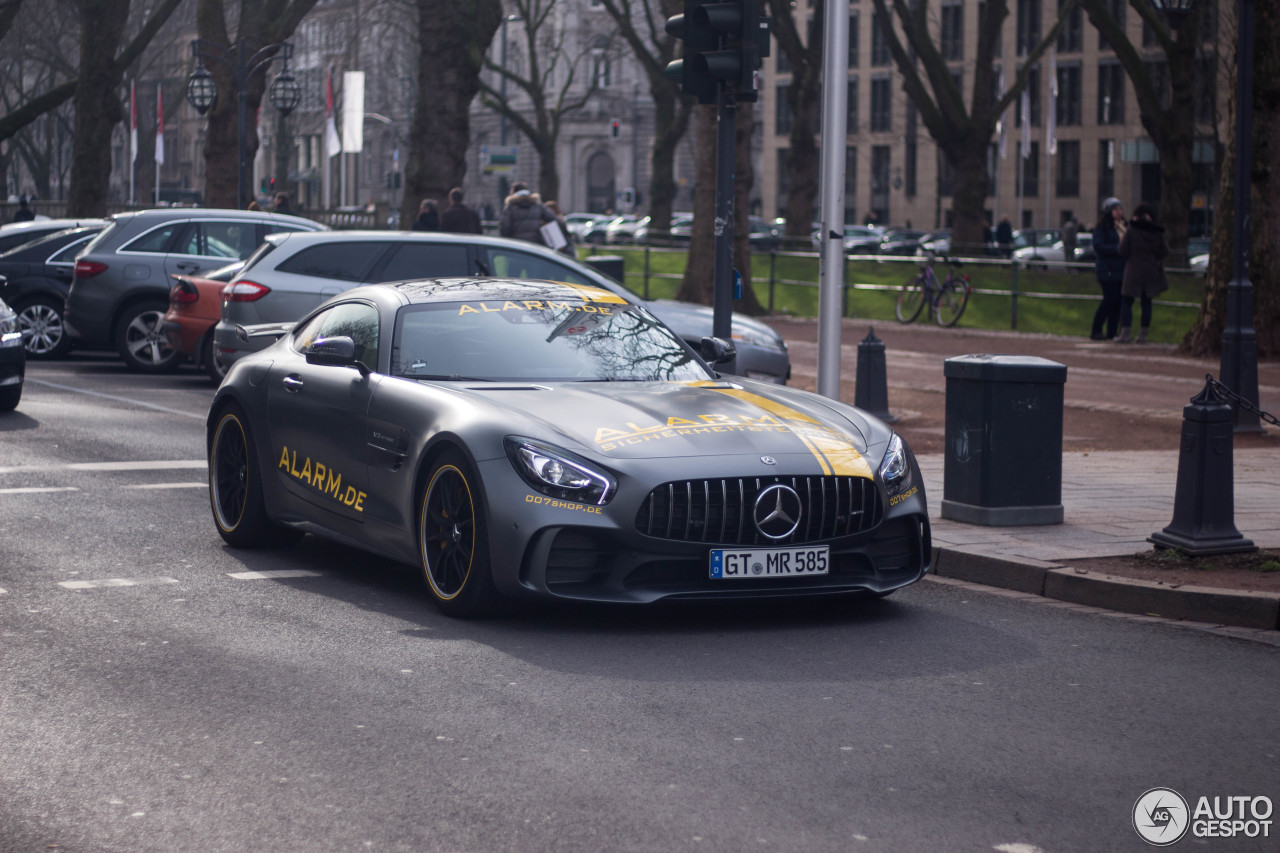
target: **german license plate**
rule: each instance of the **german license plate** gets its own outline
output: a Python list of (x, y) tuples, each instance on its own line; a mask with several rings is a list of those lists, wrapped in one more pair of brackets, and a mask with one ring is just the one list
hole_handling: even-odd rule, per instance
[(822, 546), (803, 548), (748, 549), (717, 549), (710, 552), (709, 574), (711, 579), (726, 580), (817, 575), (829, 574), (829, 547)]

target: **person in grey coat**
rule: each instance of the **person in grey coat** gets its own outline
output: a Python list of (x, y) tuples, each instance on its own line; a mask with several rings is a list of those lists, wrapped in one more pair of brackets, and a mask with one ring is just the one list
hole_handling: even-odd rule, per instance
[(499, 232), (501, 236), (524, 240), (541, 245), (546, 245), (540, 230), (544, 224), (555, 221), (555, 216), (542, 204), (538, 195), (530, 192), (526, 184), (519, 182), (512, 185), (512, 194), (506, 198), (504, 209), (499, 220)]
[(1162, 262), (1169, 253), (1164, 228), (1155, 221), (1155, 209), (1150, 203), (1142, 202), (1135, 208), (1131, 222), (1120, 243), (1119, 252), (1126, 260), (1122, 288), (1122, 303), (1119, 334), (1115, 340), (1124, 343), (1129, 343), (1134, 301), (1141, 300), (1140, 328), (1136, 339), (1138, 343), (1146, 343), (1152, 318), (1152, 299), (1169, 288)]

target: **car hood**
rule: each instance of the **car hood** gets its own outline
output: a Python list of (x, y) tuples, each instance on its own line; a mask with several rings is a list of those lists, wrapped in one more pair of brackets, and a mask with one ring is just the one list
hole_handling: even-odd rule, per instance
[[(711, 307), (673, 300), (661, 299), (646, 302), (645, 306), (666, 325), (686, 340), (695, 342), (710, 334), (714, 324), (714, 311)], [(749, 316), (735, 312), (731, 316), (732, 336), (735, 341), (746, 341), (757, 345), (779, 350), (786, 350), (785, 344), (779, 334), (766, 324)]]
[(505, 427), (550, 439), (572, 449), (575, 445), (614, 459), (648, 459), (742, 455), (779, 457), (794, 454), (813, 457), (820, 473), (872, 476), (871, 464), (866, 458), (869, 440), (887, 440), (887, 427), (878, 429), (858, 411), (839, 404), (825, 405), (820, 398), (770, 383), (704, 382), (557, 383), (553, 386), (470, 386), (468, 390), (502, 409)]

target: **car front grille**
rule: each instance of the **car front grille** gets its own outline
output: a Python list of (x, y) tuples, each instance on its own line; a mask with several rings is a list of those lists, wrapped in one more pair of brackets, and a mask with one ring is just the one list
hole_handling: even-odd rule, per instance
[[(839, 476), (805, 476), (794, 477), (706, 479), (671, 482), (655, 488), (643, 502), (636, 518), (637, 529), (642, 534), (668, 540), (737, 546), (756, 545), (781, 546), (809, 543), (869, 531), (881, 522), (883, 511), (875, 483), (868, 478)], [(799, 524), (791, 535), (781, 539), (768, 539), (757, 530), (752, 516), (756, 501), (763, 489), (778, 483), (787, 485), (796, 491), (802, 503)]]

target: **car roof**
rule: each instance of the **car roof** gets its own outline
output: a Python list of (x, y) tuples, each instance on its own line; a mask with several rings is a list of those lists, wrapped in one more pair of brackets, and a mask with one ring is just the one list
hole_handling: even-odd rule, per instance
[(73, 218), (45, 219), (14, 223), (7, 223), (0, 226), (0, 234), (11, 234), (17, 232), (37, 230), (61, 230), (74, 227), (94, 225), (105, 225), (108, 220), (100, 218), (87, 217), (83, 218)]
[(159, 208), (113, 214), (110, 218), (118, 222), (135, 221), (143, 224), (153, 221), (164, 221), (172, 219), (194, 219), (221, 218), (241, 219), (266, 222), (275, 221), (306, 225), (311, 228), (322, 230), (329, 230), (324, 224), (302, 217), (265, 211), (254, 211), (225, 208), (187, 208)]
[(467, 301), (525, 301), (538, 300), (611, 303), (621, 305), (631, 305), (628, 300), (602, 287), (575, 284), (537, 279), (521, 279), (486, 277), (456, 277), (405, 281), (359, 286), (358, 291), (366, 292), (370, 289), (394, 291), (408, 304), (422, 304)]
[(374, 242), (381, 241), (404, 242), (423, 242), (462, 243), (470, 245), (487, 245), (496, 247), (517, 248), (551, 256), (561, 260), (566, 259), (563, 254), (552, 252), (545, 247), (528, 241), (485, 235), (448, 232), (401, 231), (397, 230), (343, 230), (337, 231), (279, 233), (266, 236), (266, 240), (279, 246), (286, 245), (294, 249), (311, 244), (343, 241), (350, 242)]

